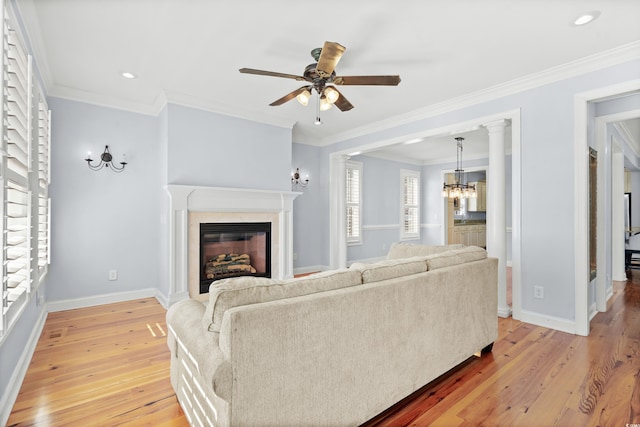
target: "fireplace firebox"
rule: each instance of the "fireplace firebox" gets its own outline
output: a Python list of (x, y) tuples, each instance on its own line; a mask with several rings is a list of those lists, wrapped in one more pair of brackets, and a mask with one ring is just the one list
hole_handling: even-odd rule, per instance
[(243, 276), (271, 277), (271, 222), (246, 222), (244, 223), (200, 223), (200, 294), (207, 293), (211, 282), (225, 278)]

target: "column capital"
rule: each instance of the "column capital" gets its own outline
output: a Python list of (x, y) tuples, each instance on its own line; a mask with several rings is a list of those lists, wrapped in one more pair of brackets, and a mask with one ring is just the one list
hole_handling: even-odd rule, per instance
[(482, 126), (486, 128), (490, 132), (488, 133), (497, 132), (503, 132), (504, 130), (508, 125), (508, 121), (505, 119), (502, 119), (494, 121), (486, 123), (485, 122)]

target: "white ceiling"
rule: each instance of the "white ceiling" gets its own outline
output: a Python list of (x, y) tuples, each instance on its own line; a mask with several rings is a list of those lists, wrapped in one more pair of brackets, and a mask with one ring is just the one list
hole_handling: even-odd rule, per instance
[[(640, 1), (636, 0), (437, 0), (375, 1), (229, 0), (16, 0), (34, 51), (48, 94), (156, 115), (168, 101), (280, 125), (293, 125), (294, 141), (322, 145), (339, 139), (341, 135), (461, 96), (640, 40)], [(337, 75), (400, 74), (402, 81), (398, 87), (343, 86), (341, 92), (356, 108), (344, 113), (335, 108), (322, 114), (324, 125), (314, 126), (315, 107), (303, 107), (294, 100), (276, 108), (268, 104), (302, 85), (295, 80), (242, 74), (237, 69), (245, 67), (302, 75), (305, 66), (313, 62), (309, 50), (321, 46), (325, 40), (338, 42), (348, 48), (337, 66)], [(580, 28), (569, 24), (576, 16), (591, 10), (601, 11), (600, 18)], [(448, 157), (455, 156), (455, 145), (448, 136)], [(124, 70), (138, 75), (133, 81), (120, 77)], [(471, 141), (464, 150), (473, 151)]]

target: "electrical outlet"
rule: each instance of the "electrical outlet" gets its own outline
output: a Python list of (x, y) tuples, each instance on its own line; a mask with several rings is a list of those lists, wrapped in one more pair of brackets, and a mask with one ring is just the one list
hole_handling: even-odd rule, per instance
[(109, 281), (114, 281), (118, 279), (118, 275), (117, 270), (109, 270), (109, 272), (108, 277)]
[(293, 260), (296, 261), (297, 259), (297, 253), (294, 252), (293, 255)]
[(541, 286), (534, 286), (534, 297), (539, 299), (543, 299), (544, 297), (544, 288)]

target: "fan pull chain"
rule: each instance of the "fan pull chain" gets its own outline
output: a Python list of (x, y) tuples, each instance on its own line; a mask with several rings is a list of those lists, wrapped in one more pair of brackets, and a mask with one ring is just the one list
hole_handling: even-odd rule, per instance
[(316, 110), (316, 119), (314, 123), (316, 125), (322, 125), (322, 122), (320, 116), (320, 95), (319, 93), (317, 97)]

